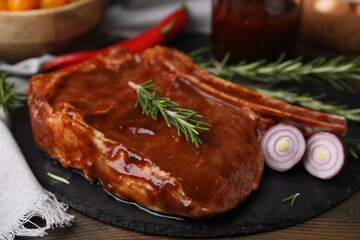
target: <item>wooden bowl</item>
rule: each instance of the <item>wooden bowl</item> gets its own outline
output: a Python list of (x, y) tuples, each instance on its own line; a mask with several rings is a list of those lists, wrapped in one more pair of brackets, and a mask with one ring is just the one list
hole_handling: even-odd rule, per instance
[(14, 62), (31, 57), (39, 56), (46, 53), (57, 54), (67, 52), (75, 49), (81, 46), (87, 42), (95, 32), (100, 23), (104, 13), (105, 5), (105, 0), (80, 0), (60, 7), (49, 9), (41, 9), (18, 12), (0, 11), (0, 59), (12, 62)]
[(323, 49), (338, 51), (346, 53), (347, 52), (360, 52), (360, 4), (354, 5), (341, 0), (305, 0), (304, 3), (301, 32), (303, 42), (307, 45)]

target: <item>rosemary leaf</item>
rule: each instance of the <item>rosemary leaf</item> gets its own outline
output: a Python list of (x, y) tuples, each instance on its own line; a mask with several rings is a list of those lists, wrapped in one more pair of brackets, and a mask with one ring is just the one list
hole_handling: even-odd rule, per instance
[(47, 172), (47, 175), (51, 178), (57, 181), (61, 182), (65, 184), (70, 184), (70, 182), (66, 179), (62, 177), (61, 177), (49, 172)]
[(158, 115), (160, 111), (160, 113), (164, 119), (168, 127), (172, 127), (173, 126), (177, 128), (178, 134), (180, 136), (182, 132), (185, 136), (186, 140), (191, 140), (197, 148), (202, 142), (199, 136), (199, 130), (208, 130), (211, 126), (210, 124), (197, 120), (203, 118), (203, 116), (192, 110), (179, 108), (177, 103), (174, 102), (167, 98), (161, 97), (156, 95), (160, 90), (159, 88), (155, 88), (151, 80), (149, 80), (139, 85), (134, 83), (130, 81), (129, 86), (136, 90), (138, 98), (135, 106), (139, 105), (142, 107), (143, 113), (157, 120)]

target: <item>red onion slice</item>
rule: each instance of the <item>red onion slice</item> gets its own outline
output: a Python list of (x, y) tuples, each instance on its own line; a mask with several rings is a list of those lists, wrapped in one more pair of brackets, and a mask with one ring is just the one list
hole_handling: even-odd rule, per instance
[(267, 130), (261, 140), (261, 145), (264, 157), (265, 162), (268, 167), (274, 170), (282, 172), (288, 170), (298, 163), (302, 158), (304, 154), (306, 145), (305, 140), (303, 135), (297, 128), (290, 125), (282, 124), (278, 124)]
[(303, 162), (306, 170), (312, 175), (321, 179), (329, 179), (333, 177), (339, 173), (343, 166), (345, 161), (345, 155), (343, 146), (340, 140), (334, 135), (330, 133), (325, 132), (321, 132), (315, 134), (308, 139), (307, 144), (306, 151)]

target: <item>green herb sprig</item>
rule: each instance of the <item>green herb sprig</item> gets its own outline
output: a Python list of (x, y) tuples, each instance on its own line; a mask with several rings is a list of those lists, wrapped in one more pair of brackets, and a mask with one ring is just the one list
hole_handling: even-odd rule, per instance
[(26, 95), (21, 93), (17, 93), (15, 90), (15, 85), (14, 83), (10, 84), (6, 82), (6, 74), (0, 72), (0, 106), (4, 108), (5, 113), (11, 116), (14, 112), (15, 109), (23, 105), (23, 101), (27, 99)]
[(197, 148), (202, 142), (199, 136), (199, 130), (209, 130), (211, 126), (210, 124), (197, 120), (203, 118), (203, 116), (194, 111), (187, 109), (179, 108), (178, 104), (172, 101), (168, 98), (162, 97), (157, 96), (156, 94), (161, 91), (160, 88), (155, 88), (151, 79), (139, 85), (129, 81), (129, 86), (136, 90), (137, 96), (138, 97), (135, 107), (139, 104), (142, 108), (144, 114), (151, 117), (156, 120), (157, 120), (159, 113), (160, 112), (166, 122), (167, 126), (169, 127), (173, 126), (177, 128), (179, 137), (181, 135), (181, 131), (185, 135), (187, 142), (190, 138), (193, 144), (194, 143)]
[(320, 83), (327, 83), (339, 90), (346, 90), (354, 92), (354, 89), (347, 83), (345, 79), (349, 79), (360, 80), (360, 57), (355, 59), (348, 63), (343, 63), (343, 57), (338, 57), (333, 59), (327, 60), (323, 57), (319, 57), (309, 62), (304, 63), (302, 57), (294, 58), (296, 59), (285, 60), (285, 56), (283, 53), (275, 62), (267, 62), (266, 60), (262, 60), (251, 62), (242, 61), (237, 64), (231, 65), (226, 65), (230, 55), (225, 55), (224, 59), (220, 62), (204, 59), (199, 56), (203, 51), (198, 50), (191, 53), (192, 59), (203, 68), (210, 73), (225, 79), (232, 81), (235, 79), (240, 80), (244, 83), (248, 82), (253, 83), (258, 83), (262, 84), (267, 83), (292, 82), (302, 83), (306, 81)]

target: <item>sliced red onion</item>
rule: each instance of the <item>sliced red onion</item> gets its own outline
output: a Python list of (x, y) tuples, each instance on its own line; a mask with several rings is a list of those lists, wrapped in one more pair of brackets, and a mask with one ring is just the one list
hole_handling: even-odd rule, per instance
[(302, 158), (304, 154), (306, 145), (305, 140), (303, 135), (297, 128), (290, 125), (282, 124), (277, 124), (266, 131), (261, 140), (261, 145), (264, 157), (265, 162), (268, 167), (274, 170), (282, 172), (288, 170), (298, 163)]
[(345, 155), (343, 146), (340, 140), (334, 135), (330, 133), (325, 132), (321, 132), (315, 134), (308, 139), (307, 144), (306, 151), (303, 162), (306, 170), (312, 175), (321, 179), (329, 179), (333, 177), (339, 173), (343, 166), (345, 161)]

